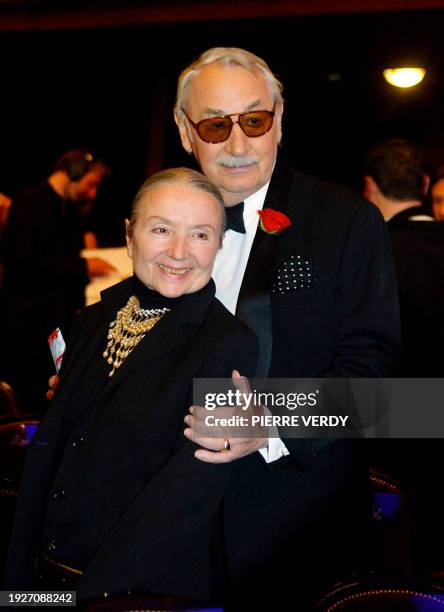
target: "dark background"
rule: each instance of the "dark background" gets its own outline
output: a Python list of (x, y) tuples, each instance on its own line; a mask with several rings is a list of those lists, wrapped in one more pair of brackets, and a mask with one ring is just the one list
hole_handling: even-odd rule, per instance
[[(444, 106), (444, 9), (341, 14), (155, 23), (137, 26), (31, 31), (0, 31), (0, 191), (13, 195), (20, 188), (37, 182), (49, 174), (53, 161), (68, 148), (89, 147), (113, 166), (113, 174), (99, 196), (97, 212), (101, 245), (123, 243), (122, 220), (138, 187), (148, 173), (167, 166), (191, 164), (190, 158), (182, 151), (172, 115), (177, 74), (202, 51), (211, 46), (242, 46), (263, 57), (285, 85), (284, 154), (299, 169), (321, 177), (359, 187), (362, 158), (369, 146), (394, 135), (409, 138), (425, 147), (430, 169), (444, 161), (444, 131), (442, 118)], [(382, 68), (403, 64), (424, 66), (428, 72), (422, 84), (411, 90), (401, 90), (388, 86), (382, 78)]]

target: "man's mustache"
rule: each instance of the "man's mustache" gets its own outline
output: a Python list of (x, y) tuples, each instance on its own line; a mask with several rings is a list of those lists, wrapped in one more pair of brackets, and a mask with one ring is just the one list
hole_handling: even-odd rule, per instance
[(230, 156), (215, 160), (217, 164), (225, 167), (234, 168), (245, 167), (252, 166), (258, 163), (259, 159), (258, 157), (240, 156)]

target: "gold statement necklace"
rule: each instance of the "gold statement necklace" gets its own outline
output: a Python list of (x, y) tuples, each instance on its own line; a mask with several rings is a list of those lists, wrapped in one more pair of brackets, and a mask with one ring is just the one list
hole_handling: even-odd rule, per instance
[(109, 373), (109, 377), (113, 376), (115, 372), (132, 351), (144, 337), (170, 308), (154, 309), (141, 309), (137, 296), (131, 296), (125, 306), (119, 310), (115, 320), (110, 323), (107, 339), (108, 339), (107, 347), (103, 355), (109, 365), (112, 365), (112, 369)]

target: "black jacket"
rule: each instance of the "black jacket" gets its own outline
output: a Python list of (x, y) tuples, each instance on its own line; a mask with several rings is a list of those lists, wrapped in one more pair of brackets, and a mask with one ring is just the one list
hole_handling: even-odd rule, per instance
[[(183, 418), (192, 402), (193, 378), (230, 377), (234, 367), (250, 375), (254, 371), (257, 349), (255, 336), (214, 298), (214, 282), (210, 282), (202, 293), (188, 295), (160, 320), (128, 357), (107, 385), (88, 378), (88, 365), (97, 351), (103, 351), (104, 330), (129, 297), (133, 281), (129, 279), (103, 292), (101, 302), (86, 309), (78, 320), (63, 366), (60, 384), (47, 416), (38, 430), (29, 449), (10, 550), (6, 582), (12, 588), (29, 588), (47, 503), (59, 483), (54, 478), (63, 453), (69, 451), (73, 440), (78, 434), (75, 424), (89, 407), (87, 403), (73, 401), (87, 386), (94, 389), (87, 396), (104, 407), (80, 452), (89, 452), (91, 469), (88, 478), (93, 478), (96, 485), (90, 509), (104, 525), (102, 542), (86, 568), (77, 590), (78, 597), (94, 597), (106, 592), (125, 592), (129, 589), (147, 592), (173, 594), (208, 600), (214, 579), (213, 573), (221, 561), (212, 554), (213, 540), (218, 531), (222, 502), (234, 464), (215, 466), (194, 459), (196, 446), (185, 438)], [(76, 508), (75, 496), (83, 491), (70, 491), (67, 481), (65, 502)], [(51, 555), (57, 559), (57, 543)]]

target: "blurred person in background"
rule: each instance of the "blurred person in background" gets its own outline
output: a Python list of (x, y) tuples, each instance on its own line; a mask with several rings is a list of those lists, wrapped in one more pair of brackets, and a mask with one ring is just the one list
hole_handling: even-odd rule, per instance
[(367, 155), (364, 165), (364, 195), (379, 208), (385, 219), (390, 232), (397, 276), (401, 314), (403, 342), (403, 358), (401, 374), (405, 376), (424, 377), (444, 376), (444, 364), (440, 357), (444, 343), (441, 321), (444, 304), (444, 229), (428, 215), (423, 205), (430, 179), (425, 171), (421, 151), (412, 143), (403, 139), (391, 139), (372, 148)]
[(410, 220), (423, 221), (432, 220), (423, 207), (423, 203), (429, 186), (430, 178), (425, 172), (423, 159), (419, 148), (409, 141), (399, 138), (393, 138), (373, 147), (367, 154), (364, 165), (364, 182), (363, 195), (370, 201), (377, 206), (390, 228), (403, 225)]
[[(417, 378), (444, 377), (444, 362), (442, 358), (444, 343), (444, 328), (442, 324), (442, 314), (444, 310), (444, 224), (436, 223), (428, 214), (422, 203), (429, 183), (420, 150), (411, 142), (400, 139), (392, 139), (374, 147), (367, 155), (364, 170), (364, 193), (381, 211), (387, 222), (392, 243), (399, 290), (403, 344), (401, 376)], [(411, 494), (414, 571), (422, 575), (442, 569), (442, 549), (444, 544), (441, 525), (444, 510), (440, 490), (442, 455), (442, 441), (438, 439), (379, 440), (373, 463), (403, 483), (405, 490)]]
[(10, 207), (3, 242), (4, 276), (1, 297), (0, 335), (3, 347), (0, 359), (0, 376), (12, 385), (19, 395), (24, 411), (33, 414), (40, 414), (45, 408), (45, 380), (53, 371), (47, 338), (56, 327), (60, 327), (65, 339), (79, 309), (84, 305), (84, 289), (91, 277), (108, 273), (113, 268), (106, 262), (98, 258), (85, 259), (80, 256), (85, 240), (80, 214), (90, 209), (102, 180), (110, 171), (106, 164), (85, 150), (70, 150), (58, 159), (50, 176), (38, 186), (27, 189), (17, 194)]

